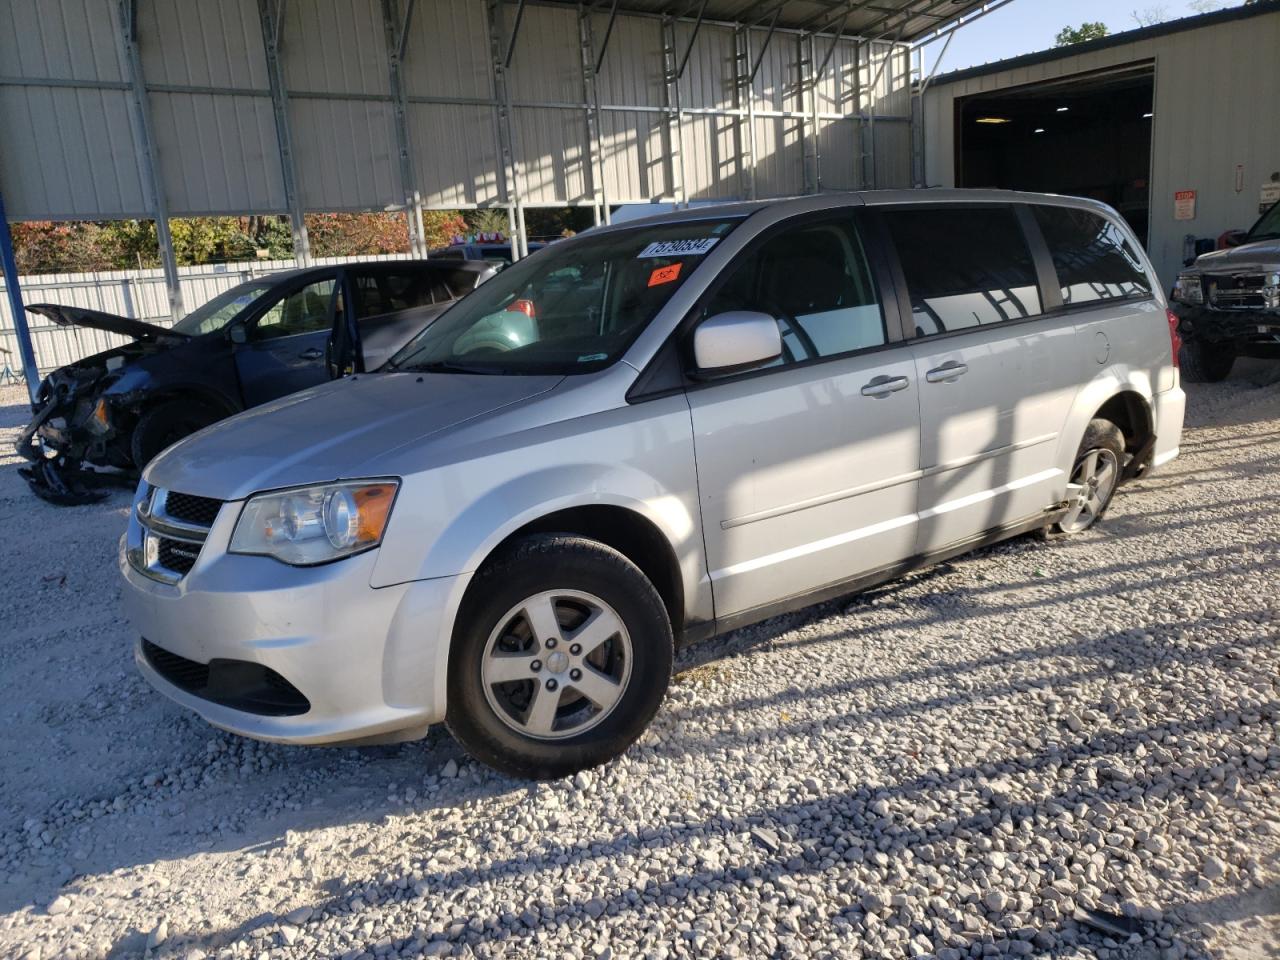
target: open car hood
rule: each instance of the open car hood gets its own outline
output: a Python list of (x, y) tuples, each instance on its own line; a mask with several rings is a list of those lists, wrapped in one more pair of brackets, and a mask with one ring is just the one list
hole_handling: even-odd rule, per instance
[(181, 340), (190, 339), (189, 335), (174, 331), (154, 324), (96, 310), (52, 304), (33, 304), (26, 307), (27, 312), (43, 316), (60, 326), (69, 327), (76, 326), (102, 330), (144, 341), (155, 341), (162, 337)]

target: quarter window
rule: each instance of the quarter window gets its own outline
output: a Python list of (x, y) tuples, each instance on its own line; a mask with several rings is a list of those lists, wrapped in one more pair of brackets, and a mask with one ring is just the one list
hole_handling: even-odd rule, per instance
[(1025, 237), (1013, 208), (957, 208), (900, 209), (889, 213), (886, 221), (900, 260), (910, 296), (916, 335), (922, 337), (1035, 316), (1042, 312), (1035, 266)]
[(1033, 210), (1053, 260), (1065, 305), (1094, 302), (1104, 300), (1151, 296), (1151, 285), (1139, 254), (1131, 242), (1115, 224), (1092, 212), (1078, 208), (1037, 206)]
[(254, 339), (261, 340), (318, 332), (331, 327), (330, 305), (333, 298), (334, 280), (330, 278), (304, 287), (288, 295), (269, 308), (258, 320), (254, 328)]
[(778, 322), (783, 344), (783, 356), (771, 365), (779, 366), (843, 354), (884, 344), (887, 338), (882, 311), (858, 232), (849, 220), (809, 223), (775, 234), (748, 254), (714, 296), (702, 314), (706, 318), (729, 311), (744, 310), (770, 313)]

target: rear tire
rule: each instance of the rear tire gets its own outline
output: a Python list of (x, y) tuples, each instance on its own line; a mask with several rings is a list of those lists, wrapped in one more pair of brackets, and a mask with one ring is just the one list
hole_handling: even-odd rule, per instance
[(1080, 534), (1091, 528), (1102, 519), (1118, 488), (1126, 457), (1124, 436), (1118, 426), (1106, 419), (1096, 418), (1089, 423), (1072, 468), (1069, 490), (1071, 508), (1065, 516), (1046, 529), (1048, 536), (1053, 539)]
[(1228, 346), (1194, 340), (1183, 343), (1179, 357), (1182, 376), (1190, 382), (1219, 382), (1228, 378), (1236, 358), (1234, 351)]
[(133, 431), (130, 448), (134, 465), (138, 471), (143, 470), (151, 460), (169, 446), (223, 418), (210, 407), (188, 399), (176, 399), (161, 403), (143, 413)]
[(520, 778), (545, 779), (562, 777), (615, 759), (640, 736), (658, 709), (669, 685), (673, 660), (673, 631), (660, 595), (642, 572), (621, 553), (597, 541), (563, 534), (545, 534), (523, 539), (481, 569), (467, 592), (454, 633), (448, 675), (447, 727), (473, 757), (501, 772)]

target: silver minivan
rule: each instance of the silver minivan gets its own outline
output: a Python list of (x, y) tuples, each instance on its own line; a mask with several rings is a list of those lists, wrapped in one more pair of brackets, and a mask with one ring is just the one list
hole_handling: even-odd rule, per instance
[(835, 195), (700, 208), (588, 232), (521, 260), (451, 308), (377, 372), (330, 383), (230, 418), (168, 449), (144, 472), (120, 554), (126, 612), (139, 633), (136, 662), (151, 684), (219, 727), (258, 739), (313, 744), (411, 739), (441, 720), (479, 760), (519, 777), (556, 777), (612, 759), (643, 733), (668, 688), (675, 646), (871, 585), (999, 539), (1034, 531), (1066, 537), (1092, 528), (1121, 484), (1176, 457), (1183, 417), (1176, 334), (1154, 271), (1116, 212), (1092, 201), (1003, 192), (920, 191)]

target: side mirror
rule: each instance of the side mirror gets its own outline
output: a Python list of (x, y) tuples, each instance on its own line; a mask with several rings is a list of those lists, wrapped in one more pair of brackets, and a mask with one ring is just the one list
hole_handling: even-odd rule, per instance
[(241, 323), (235, 323), (228, 328), (227, 335), (230, 342), (234, 344), (245, 344), (248, 340), (246, 327)]
[(706, 319), (695, 329), (693, 347), (697, 373), (720, 374), (745, 371), (768, 363), (782, 355), (782, 341), (777, 322), (770, 314), (751, 311), (731, 311)]

